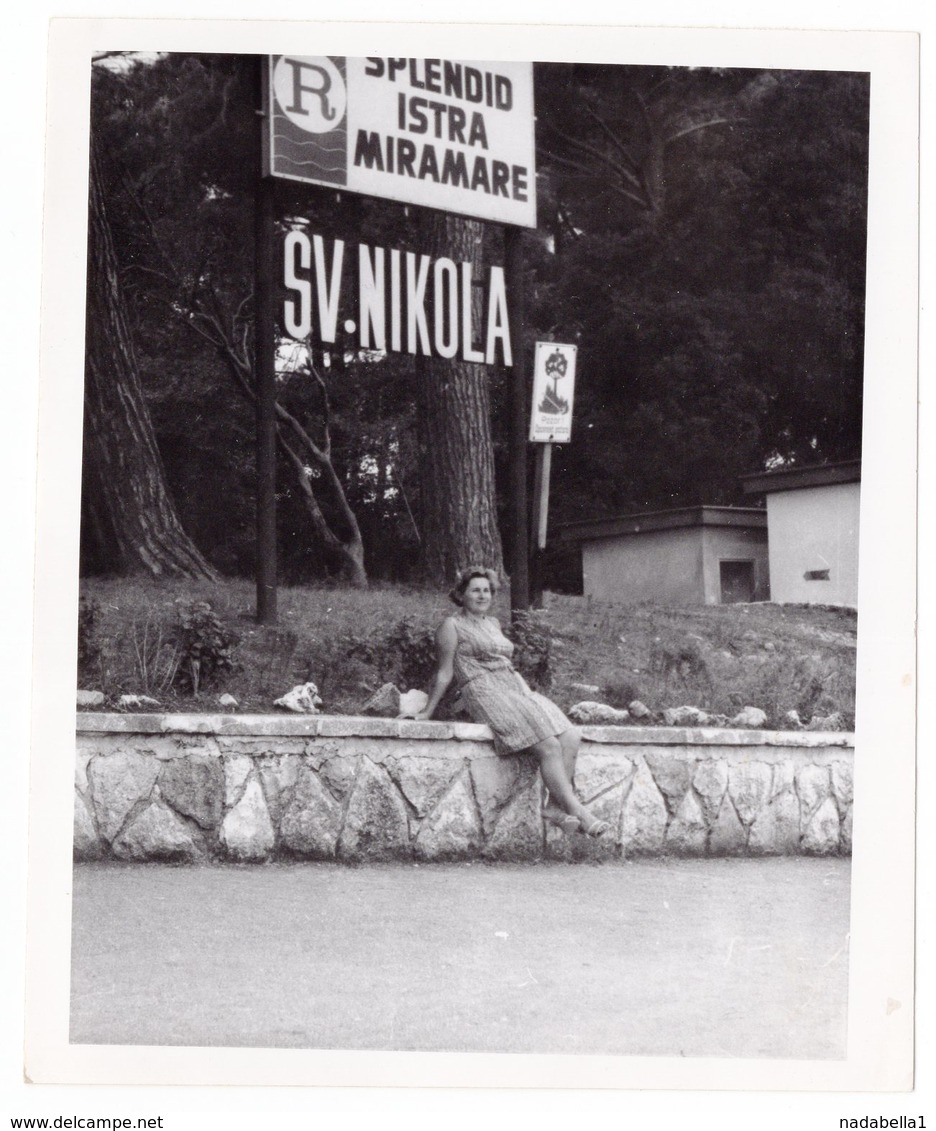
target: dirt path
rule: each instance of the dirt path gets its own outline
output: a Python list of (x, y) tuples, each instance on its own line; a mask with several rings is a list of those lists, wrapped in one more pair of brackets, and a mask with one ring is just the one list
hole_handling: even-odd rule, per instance
[(613, 866), (394, 865), (354, 868), (320, 863), (248, 867), (78, 866), (74, 874), (72, 1042), (366, 1049), (609, 1053), (613, 1054), (822, 1058), (845, 1054), (849, 865), (846, 860), (791, 859), (642, 861)]

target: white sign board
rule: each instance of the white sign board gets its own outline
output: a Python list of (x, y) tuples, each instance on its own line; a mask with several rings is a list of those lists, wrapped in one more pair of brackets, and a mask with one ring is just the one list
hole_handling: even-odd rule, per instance
[(571, 439), (572, 414), (574, 394), (577, 347), (573, 345), (544, 342), (537, 342), (535, 348), (534, 373), (530, 441), (564, 443)]
[(270, 56), (266, 89), (267, 128), (265, 132), (267, 172), (273, 175), (518, 226), (536, 227), (535, 166), (532, 65), (528, 63), (395, 58), (281, 56)]

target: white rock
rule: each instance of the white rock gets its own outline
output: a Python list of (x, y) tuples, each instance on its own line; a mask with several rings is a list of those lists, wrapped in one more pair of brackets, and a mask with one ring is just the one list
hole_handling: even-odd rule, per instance
[(585, 696), (589, 696), (593, 698), (600, 692), (600, 686), (583, 683), (571, 683), (570, 688), (578, 694)]
[(223, 707), (228, 707), (235, 708), (238, 706), (238, 702), (235, 697), (227, 693), (224, 693), (218, 699), (218, 703)]
[(624, 709), (616, 709), (606, 704), (586, 700), (574, 705), (568, 712), (569, 718), (576, 722), (588, 725), (596, 725), (622, 723), (628, 721), (630, 717), (629, 712)]
[(751, 729), (755, 729), (763, 727), (766, 723), (767, 719), (766, 713), (757, 707), (745, 706), (731, 721), (733, 726)]
[(840, 731), (845, 729), (843, 716), (839, 712), (835, 712), (828, 716), (813, 716), (810, 721), (806, 729), (813, 731)]
[(77, 704), (78, 708), (99, 706), (103, 704), (105, 700), (104, 692), (99, 691), (77, 690)]
[(665, 709), (663, 713), (664, 721), (667, 726), (703, 726), (709, 723), (709, 715), (697, 707), (684, 705), (676, 708)]
[(282, 697), (274, 701), (274, 705), (298, 713), (317, 714), (322, 702), (316, 685), (311, 682), (294, 687)]
[(652, 713), (648, 707), (642, 701), (634, 699), (628, 706), (628, 711), (633, 718), (640, 719), (648, 718)]
[(790, 710), (784, 714), (783, 719), (784, 723), (791, 729), (798, 730), (803, 729), (805, 725), (800, 718), (798, 711), (794, 710)]
[(428, 695), (424, 691), (417, 689), (412, 689), (400, 695), (399, 710), (399, 717), (414, 717), (424, 710), (428, 702)]
[(149, 696), (136, 694), (124, 694), (118, 700), (118, 707), (122, 709), (128, 709), (144, 707), (154, 707), (160, 705), (159, 701)]

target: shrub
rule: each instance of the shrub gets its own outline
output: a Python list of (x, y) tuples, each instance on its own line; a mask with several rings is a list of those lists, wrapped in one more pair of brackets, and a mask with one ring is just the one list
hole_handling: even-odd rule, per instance
[(102, 651), (99, 626), (100, 606), (96, 600), (82, 596), (79, 601), (78, 622), (77, 657), (79, 686), (85, 678), (97, 679)]
[(553, 665), (554, 638), (552, 630), (541, 613), (535, 610), (515, 611), (513, 621), (505, 633), (515, 643), (514, 665), (534, 690), (547, 691), (551, 688), (554, 674)]
[(196, 601), (180, 607), (177, 634), (179, 653), (178, 679), (190, 688), (193, 695), (198, 696), (200, 686), (207, 683), (220, 672), (234, 670), (235, 666), (232, 653), (239, 640), (238, 635), (225, 626), (208, 601)]
[(426, 687), (432, 679), (436, 665), (435, 632), (417, 617), (407, 616), (400, 620), (384, 635), (363, 638), (354, 632), (345, 636), (347, 657), (361, 661), (373, 667), (380, 682), (393, 682), (403, 689)]

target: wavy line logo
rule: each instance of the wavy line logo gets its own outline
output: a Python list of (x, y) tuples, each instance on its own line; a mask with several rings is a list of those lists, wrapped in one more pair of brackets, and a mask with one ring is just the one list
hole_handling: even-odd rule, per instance
[(347, 181), (347, 106), (348, 98), (344, 57), (315, 57), (281, 56), (275, 59), (271, 79), (273, 98), (273, 172), (284, 176), (343, 186)]

